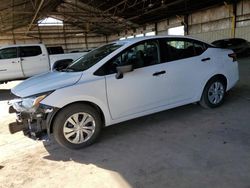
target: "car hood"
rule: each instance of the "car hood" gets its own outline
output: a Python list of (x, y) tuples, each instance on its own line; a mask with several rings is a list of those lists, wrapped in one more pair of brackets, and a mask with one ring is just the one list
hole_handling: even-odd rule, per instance
[(36, 76), (32, 77), (24, 81), (15, 87), (11, 89), (11, 92), (17, 96), (24, 98), (25, 97), (35, 95), (41, 93), (58, 89), (64, 87), (68, 86), (73, 85), (78, 82), (81, 77), (82, 73), (83, 72), (49, 72)]

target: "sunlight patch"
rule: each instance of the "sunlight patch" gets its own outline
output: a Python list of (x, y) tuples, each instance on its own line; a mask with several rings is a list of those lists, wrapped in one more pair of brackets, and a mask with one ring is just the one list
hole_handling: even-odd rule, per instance
[(63, 26), (63, 21), (62, 21), (54, 18), (48, 17), (46, 18), (45, 18), (41, 20), (38, 21), (38, 26)]

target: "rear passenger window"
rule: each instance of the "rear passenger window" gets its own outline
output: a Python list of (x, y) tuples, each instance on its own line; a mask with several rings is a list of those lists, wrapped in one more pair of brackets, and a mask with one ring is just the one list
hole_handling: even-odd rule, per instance
[(17, 58), (17, 49), (16, 47), (13, 47), (9, 48), (5, 48), (0, 50), (0, 59), (6, 59)]
[(23, 57), (29, 57), (36, 56), (42, 54), (42, 52), (40, 46), (26, 46), (24, 47), (20, 47), (20, 56)]
[(200, 55), (206, 50), (206, 45), (201, 42), (197, 41), (190, 40), (176, 39), (165, 39), (163, 43), (163, 47), (162, 52), (164, 57), (163, 58), (164, 62), (168, 61), (172, 61), (182, 59), (188, 58)]
[(170, 62), (172, 60), (182, 59), (190, 57), (195, 56), (195, 54), (194, 47), (192, 43), (187, 41), (181, 41), (176, 40), (172, 41), (167, 41), (168, 52)]
[(195, 43), (194, 41), (195, 55), (200, 55), (207, 49), (206, 45), (205, 45), (202, 43)]
[(54, 47), (47, 47), (47, 50), (50, 55), (55, 54), (64, 54), (64, 51), (62, 47), (60, 46), (56, 46)]

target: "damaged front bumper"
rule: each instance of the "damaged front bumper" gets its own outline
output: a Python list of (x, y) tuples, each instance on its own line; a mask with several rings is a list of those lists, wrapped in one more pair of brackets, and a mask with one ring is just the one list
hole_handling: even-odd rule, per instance
[(44, 138), (45, 135), (49, 135), (50, 133), (50, 126), (52, 119), (57, 111), (58, 110), (57, 108), (43, 105), (39, 105), (35, 110), (19, 110), (21, 109), (17, 107), (17, 102), (9, 107), (9, 113), (16, 113), (16, 122), (13, 122), (9, 124), (9, 130), (11, 134), (13, 134), (20, 131), (23, 131), (24, 135), (29, 137), (33, 139), (40, 139)]

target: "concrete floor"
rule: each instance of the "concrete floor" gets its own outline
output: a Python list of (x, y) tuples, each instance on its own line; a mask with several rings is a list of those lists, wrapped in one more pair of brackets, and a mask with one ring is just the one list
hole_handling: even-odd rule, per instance
[(79, 151), (72, 151), (61, 148), (52, 141), (48, 143), (30, 140), (19, 133), (11, 136), (8, 132), (7, 125), (15, 116), (8, 115), (6, 101), (10, 98), (8, 89), (11, 85), (0, 86), (0, 113), (0, 187), (67, 187), (116, 188), (133, 187), (137, 188), (152, 187), (160, 188), (172, 187), (177, 188), (181, 187), (200, 188), (210, 187), (217, 188), (250, 188), (250, 59), (243, 59), (239, 61), (241, 79), (237, 86), (229, 93), (223, 106), (212, 110), (204, 109), (198, 105), (192, 104), (122, 123), (116, 126), (111, 126), (104, 129), (98, 143)]

